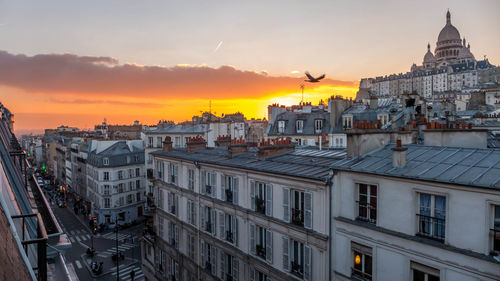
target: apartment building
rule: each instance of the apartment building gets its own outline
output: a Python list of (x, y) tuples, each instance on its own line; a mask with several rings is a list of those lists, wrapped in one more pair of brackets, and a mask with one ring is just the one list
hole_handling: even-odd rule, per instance
[(260, 148), (249, 148), (242, 140), (218, 141), (219, 147), (207, 148), (204, 140), (200, 138), (188, 143), (186, 148), (172, 148), (172, 141), (166, 140), (162, 151), (153, 152), (155, 171), (154, 185), (156, 202), (156, 210), (154, 214), (154, 229), (146, 233), (142, 241), (143, 271), (148, 280), (329, 280), (329, 185), (331, 177), (329, 165), (345, 156), (345, 151), (294, 150), (289, 140), (261, 143)]
[[(335, 172), (331, 205), (334, 214), (331, 218), (333, 252), (331, 252), (333, 280), (454, 280), (500, 280), (500, 151), (494, 149), (445, 146), (409, 145), (401, 146), (399, 142), (386, 145), (362, 156), (343, 160), (333, 165)], [(426, 135), (426, 142), (431, 137)]]
[(120, 224), (131, 223), (139, 217), (143, 215), (145, 199), (145, 186), (146, 182), (144, 163), (144, 148), (141, 140), (121, 141), (102, 141), (92, 140), (89, 144), (86, 170), (87, 178), (87, 197), (92, 205), (92, 215), (96, 216), (98, 224), (113, 224), (117, 222)]

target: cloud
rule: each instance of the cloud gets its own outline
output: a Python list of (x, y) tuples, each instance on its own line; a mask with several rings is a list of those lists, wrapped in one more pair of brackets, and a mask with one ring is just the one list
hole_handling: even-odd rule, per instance
[(127, 106), (150, 107), (160, 107), (168, 105), (166, 104), (157, 103), (141, 102), (132, 102), (116, 100), (110, 100), (88, 99), (59, 99), (51, 97), (48, 101), (51, 103), (60, 104), (101, 104), (120, 105)]
[[(121, 64), (115, 58), (104, 57), (79, 56), (72, 54), (44, 54), (32, 56), (10, 54), (4, 51), (0, 51), (0, 84), (20, 89), (34, 93), (51, 93), (62, 94), (67, 93), (84, 95), (88, 98), (98, 98), (104, 96), (109, 97), (172, 98), (180, 98), (221, 99), (239, 97), (261, 97), (275, 92), (297, 91), (303, 79), (283, 76), (277, 77), (251, 71), (239, 70), (231, 66), (212, 67), (187, 65), (170, 67), (154, 66), (143, 66), (129, 63)], [(357, 82), (323, 79), (322, 85), (357, 87)]]
[(222, 45), (223, 43), (223, 41), (220, 41), (217, 46), (214, 50), (213, 53), (216, 53)]

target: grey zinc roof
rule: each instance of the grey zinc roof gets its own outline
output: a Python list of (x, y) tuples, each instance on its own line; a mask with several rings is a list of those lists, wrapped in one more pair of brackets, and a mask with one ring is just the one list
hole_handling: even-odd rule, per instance
[(341, 160), (331, 166), (333, 169), (366, 173), (388, 176), (446, 183), (487, 188), (500, 188), (500, 150), (496, 149), (480, 149), (414, 145), (406, 145), (407, 148), (406, 165), (400, 168), (394, 168), (392, 164), (392, 157), (394, 144), (389, 144), (378, 149), (359, 157)]
[(152, 130), (147, 131), (144, 133), (151, 134), (202, 134), (208, 131), (208, 125), (206, 124), (199, 124), (191, 125), (179, 124), (177, 125), (169, 126), (169, 127)]
[[(283, 135), (285, 136), (290, 135), (319, 135), (315, 131), (315, 123), (314, 123), (316, 119), (323, 119), (323, 125), (321, 134), (328, 134), (329, 130), (330, 130), (329, 113), (325, 111), (313, 111), (309, 113), (299, 112), (287, 111), (278, 115), (274, 123), (269, 123), (268, 135), (272, 136)], [(303, 120), (303, 129), (302, 133), (296, 133), (296, 120)], [(285, 129), (284, 134), (278, 133), (278, 121), (285, 121)]]
[(324, 181), (328, 180), (331, 164), (345, 157), (345, 150), (327, 150), (299, 149), (272, 156), (259, 160), (257, 154), (256, 148), (249, 148), (248, 152), (233, 155), (233, 157), (229, 159), (227, 149), (223, 148), (208, 148), (189, 153), (184, 149), (174, 149), (170, 152), (160, 151), (156, 151), (151, 154), (155, 155), (194, 161), (230, 167), (291, 176), (313, 179)]

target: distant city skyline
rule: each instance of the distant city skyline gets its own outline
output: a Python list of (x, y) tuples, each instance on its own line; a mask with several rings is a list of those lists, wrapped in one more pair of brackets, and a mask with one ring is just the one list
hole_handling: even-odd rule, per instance
[(500, 38), (496, 34), (500, 21), (496, 14), (500, 6), (499, 1), (442, 1), (437, 3), (430, 1), (320, 1), (316, 2), (288, 1), (227, 3), (218, 1), (181, 3), (155, 2), (143, 3), (122, 1), (74, 3), (23, 1), (9, 2), (0, 0), (0, 35), (3, 39), (0, 54), (0, 99), (16, 114), (16, 130), (37, 130), (65, 125), (89, 128), (107, 118), (110, 123), (132, 123), (134, 119), (150, 125), (162, 118), (181, 121), (208, 109), (208, 101), (212, 100), (212, 110), (218, 114), (240, 111), (250, 118), (266, 117), (267, 105), (276, 102), (289, 105), (300, 102), (300, 86), (306, 69), (314, 75), (326, 73), (327, 79), (317, 84), (306, 84), (306, 100), (315, 103), (336, 94), (354, 97), (359, 79), (409, 71), (412, 63), (420, 64), (429, 42), (434, 50), (439, 30), (444, 26), (446, 10), (451, 10), (454, 24), (471, 45), (478, 60), (485, 55), (496, 66), (500, 61)]

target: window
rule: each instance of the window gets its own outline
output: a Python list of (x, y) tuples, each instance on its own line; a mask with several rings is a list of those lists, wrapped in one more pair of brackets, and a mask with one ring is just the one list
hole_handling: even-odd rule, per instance
[(129, 204), (133, 203), (133, 198), (132, 194), (128, 194), (127, 197), (127, 204)]
[(267, 275), (257, 270), (252, 268), (251, 270), (250, 268), (250, 281), (271, 281), (271, 279), (267, 277)]
[(135, 171), (135, 175), (136, 177), (140, 177), (140, 168), (136, 168)]
[(279, 122), (278, 120), (278, 133), (284, 133), (285, 129), (285, 122), (284, 120), (280, 120)]
[(132, 169), (128, 169), (129, 177), (130, 178), (134, 177), (133, 176), (133, 170)]
[(353, 117), (351, 116), (343, 116), (343, 125), (344, 129), (352, 129), (353, 121)]
[(444, 241), (445, 235), (446, 207), (446, 198), (443, 196), (434, 195), (423, 193), (419, 193), (419, 213), (417, 214), (418, 220), (418, 235), (423, 236), (442, 241)]
[(352, 255), (352, 268), (351, 273), (352, 277), (356, 277), (360, 280), (372, 280), (372, 248), (368, 247), (355, 243), (351, 243)]
[(104, 198), (104, 208), (110, 208), (110, 198)]
[(259, 212), (268, 216), (272, 216), (272, 184), (267, 184), (260, 182), (251, 181), (251, 206), (252, 210)]
[(141, 183), (140, 185), (141, 181), (140, 180), (136, 180), (136, 189), (140, 189), (141, 187)]
[(440, 271), (437, 269), (420, 264), (412, 261), (411, 264), (412, 277), (412, 281), (439, 281), (440, 279)]
[(222, 252), (221, 255), (221, 263), (220, 267), (221, 269), (220, 273), (220, 277), (222, 280), (229, 281), (237, 281), (239, 276), (239, 261), (234, 257), (229, 254)]
[(178, 183), (178, 166), (176, 164), (172, 164), (172, 162), (169, 166), (170, 182), (172, 184), (177, 185)]
[(250, 226), (250, 250), (252, 254), (262, 258), (268, 261), (268, 262), (272, 262), (272, 258), (273, 256), (272, 252), (273, 248), (273, 236), (271, 231), (257, 225), (253, 224), (249, 224)]
[(323, 128), (323, 120), (321, 119), (316, 119), (315, 122), (315, 133), (321, 133)]
[(142, 193), (138, 192), (136, 194), (136, 200), (137, 202), (141, 201), (141, 194)]
[(118, 180), (122, 180), (123, 178), (123, 171), (121, 170), (117, 172), (117, 174)]
[(500, 253), (500, 205), (495, 205), (493, 210), (494, 214), (493, 227), (491, 230), (492, 236), (492, 247), (493, 251), (497, 253), (497, 254)]
[(194, 191), (194, 170), (192, 169), (188, 169), (188, 189)]
[(204, 194), (208, 195), (212, 197), (216, 197), (216, 174), (214, 173), (208, 172), (206, 171), (202, 171), (202, 178), (201, 193)]
[(133, 191), (134, 189), (134, 181), (130, 181), (129, 184), (129, 191)]
[(216, 262), (217, 252), (216, 254), (217, 249), (214, 246), (207, 243), (203, 240), (200, 240), (201, 248), (201, 258), (202, 266), (205, 270), (209, 271), (212, 275), (216, 276), (217, 274)]
[(304, 121), (302, 120), (297, 120), (296, 123), (296, 132), (298, 133), (302, 133), (303, 131), (303, 127)]
[(107, 166), (108, 164), (109, 166), (109, 158), (103, 158), (103, 165)]
[(110, 195), (110, 186), (108, 185), (104, 185), (104, 192), (103, 190), (104, 195)]
[(191, 233), (187, 233), (186, 240), (187, 238), (187, 249), (188, 257), (192, 260), (194, 261), (195, 257), (195, 235), (194, 235)]
[(236, 245), (237, 244), (238, 234), (238, 221), (236, 217), (237, 216), (230, 215), (223, 212), (219, 212), (219, 221), (218, 219), (219, 227), (219, 234), (220, 238), (228, 242)]
[(283, 188), (283, 197), (284, 219), (286, 222), (290, 222), (296, 225), (305, 227), (309, 229), (312, 228), (312, 193), (295, 190), (291, 190), (288, 188)]
[(103, 175), (103, 180), (105, 181), (109, 181), (109, 172), (104, 172)]
[(164, 162), (160, 161), (157, 161), (156, 164), (157, 178), (161, 180), (163, 180), (163, 174), (164, 166)]
[(124, 191), (124, 185), (125, 184), (121, 183), (119, 184), (118, 185), (119, 193), (123, 193)]
[(236, 205), (238, 204), (239, 188), (239, 181), (237, 177), (221, 175), (221, 188), (222, 200), (232, 203)]
[(162, 146), (162, 138), (161, 136), (157, 136), (157, 143), (156, 147), (159, 148), (163, 147)]
[(168, 243), (175, 248), (178, 249), (179, 245), (179, 227), (175, 224), (171, 222), (169, 222), (168, 239)]
[(187, 216), (187, 222), (192, 225), (196, 226), (196, 206), (192, 200), (187, 200), (187, 212), (186, 210)]
[(377, 120), (380, 121), (381, 126), (385, 126), (388, 122), (388, 115), (386, 114), (378, 114), (377, 116)]
[(170, 259), (170, 267), (169, 269), (170, 273), (169, 280), (180, 280), (179, 277), (179, 271), (178, 264), (174, 259)]
[(358, 204), (358, 215), (357, 219), (366, 221), (372, 223), (376, 224), (377, 206), (377, 185), (358, 184), (359, 193)]
[(159, 250), (160, 254), (159, 252), (159, 270), (160, 272), (164, 272), (166, 268), (165, 269), (166, 265), (165, 252), (161, 250)]
[(178, 204), (179, 198), (177, 194), (170, 192), (168, 195), (168, 200), (169, 212), (174, 215), (177, 215), (178, 213)]
[(201, 209), (200, 213), (201, 219), (201, 227), (203, 231), (210, 233), (213, 235), (217, 234), (216, 233), (215, 225), (216, 215), (216, 211), (213, 209), (209, 207), (202, 205), (201, 204)]
[(151, 148), (153, 147), (153, 137), (148, 137), (148, 147)]
[(139, 155), (135, 154), (137, 155), (134, 155), (134, 162), (139, 162), (139, 158), (140, 160)]
[(311, 248), (298, 241), (289, 238), (283, 235), (283, 267), (286, 271), (290, 271), (291, 273), (305, 280), (311, 280)]

